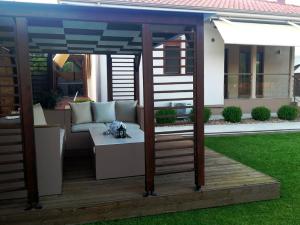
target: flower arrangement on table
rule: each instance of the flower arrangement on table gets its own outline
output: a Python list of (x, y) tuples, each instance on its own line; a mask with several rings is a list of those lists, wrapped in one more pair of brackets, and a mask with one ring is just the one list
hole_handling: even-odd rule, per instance
[(103, 134), (107, 135), (111, 134), (112, 135), (116, 138), (124, 138), (128, 137), (126, 131), (126, 126), (123, 122), (119, 121), (114, 121), (109, 125), (109, 129)]

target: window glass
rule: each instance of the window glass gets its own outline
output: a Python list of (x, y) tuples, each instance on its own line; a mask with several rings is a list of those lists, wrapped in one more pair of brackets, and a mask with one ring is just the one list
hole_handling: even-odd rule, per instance
[(239, 58), (239, 89), (238, 93), (240, 98), (246, 98), (250, 97), (251, 93), (251, 47), (249, 46), (242, 46), (240, 47)]
[(64, 96), (74, 97), (77, 92), (78, 92), (78, 96), (84, 96), (83, 85), (84, 85), (83, 76), (84, 72), (83, 70), (83, 66), (84, 56), (82, 55), (70, 55), (67, 61), (62, 68), (59, 68), (56, 73), (56, 76), (57, 88), (61, 93)]

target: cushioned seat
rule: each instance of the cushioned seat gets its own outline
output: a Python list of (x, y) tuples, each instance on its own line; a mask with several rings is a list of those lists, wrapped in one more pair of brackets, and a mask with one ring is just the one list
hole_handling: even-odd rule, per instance
[(89, 130), (89, 128), (101, 128), (106, 129), (106, 125), (103, 123), (84, 123), (82, 124), (76, 124), (72, 125), (72, 132), (88, 132)]
[[(136, 129), (140, 129), (140, 125), (136, 123), (124, 122), (125, 126), (126, 124), (126, 129), (129, 130)], [(107, 127), (109, 127), (110, 123), (106, 123)]]

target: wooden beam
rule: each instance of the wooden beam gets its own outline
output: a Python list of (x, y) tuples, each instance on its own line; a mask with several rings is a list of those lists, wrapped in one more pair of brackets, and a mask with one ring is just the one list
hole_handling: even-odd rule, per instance
[(112, 81), (112, 60), (111, 55), (107, 55), (107, 93), (108, 101), (112, 101), (113, 100), (113, 96)]
[(160, 24), (187, 25), (195, 25), (202, 19), (202, 14), (196, 13), (174, 12), (169, 12), (149, 10), (122, 9), (102, 7), (96, 7), (92, 4), (91, 7), (74, 5), (46, 4), (11, 2), (0, 2), (0, 16), (13, 16), (37, 18), (66, 19), (71, 19), (78, 20), (78, 18), (83, 21), (94, 21), (124, 23), (134, 23), (141, 24), (145, 23)]
[(28, 35), (27, 22), (26, 18), (20, 18), (16, 17), (16, 41), (17, 51), (16, 53), (18, 65), (18, 73), (19, 79), (20, 97), (21, 115), (22, 137), (23, 143), (24, 165), (25, 181), (28, 194), (28, 202), (31, 206), (36, 207), (39, 201), (37, 179), (36, 156), (35, 148), (34, 131), (33, 109), (32, 94), (32, 85), (30, 69), (29, 56)]
[(140, 98), (140, 93), (139, 78), (140, 74), (139, 73), (139, 68), (141, 56), (140, 55), (136, 55), (135, 57), (134, 64), (134, 99), (138, 101), (139, 104)]
[(90, 56), (86, 55), (81, 55), (81, 60), (78, 61), (76, 57), (74, 61), (77, 65), (81, 66), (82, 70), (83, 87), (83, 95), (86, 97), (88, 97), (88, 84), (87, 78), (88, 80), (88, 74), (90, 77), (90, 65), (88, 65), (90, 62), (91, 61), (87, 58)]
[(195, 67), (194, 76), (194, 113), (195, 117), (194, 130), (194, 158), (195, 180), (196, 190), (199, 190), (205, 183), (205, 167), (204, 144), (204, 41), (203, 20), (202, 23), (197, 24), (194, 38), (195, 42), (195, 52), (194, 69)]
[(155, 142), (154, 135), (154, 107), (153, 84), (153, 73), (152, 38), (152, 33), (150, 29), (150, 24), (143, 24), (142, 29), (142, 36), (143, 58), (143, 75), (144, 97), (144, 118), (147, 118), (144, 123), (145, 141), (145, 186), (146, 196), (153, 195), (154, 191), (154, 181), (155, 167), (154, 146)]

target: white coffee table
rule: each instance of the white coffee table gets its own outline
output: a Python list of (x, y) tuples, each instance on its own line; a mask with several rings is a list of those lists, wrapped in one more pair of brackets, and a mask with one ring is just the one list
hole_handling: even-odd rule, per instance
[(94, 144), (95, 163), (96, 173), (96, 179), (104, 179), (126, 177), (133, 176), (144, 175), (145, 171), (144, 139), (144, 132), (139, 129), (128, 130), (127, 133), (131, 138), (116, 138), (111, 135), (104, 135), (104, 129), (91, 128), (89, 131)]

